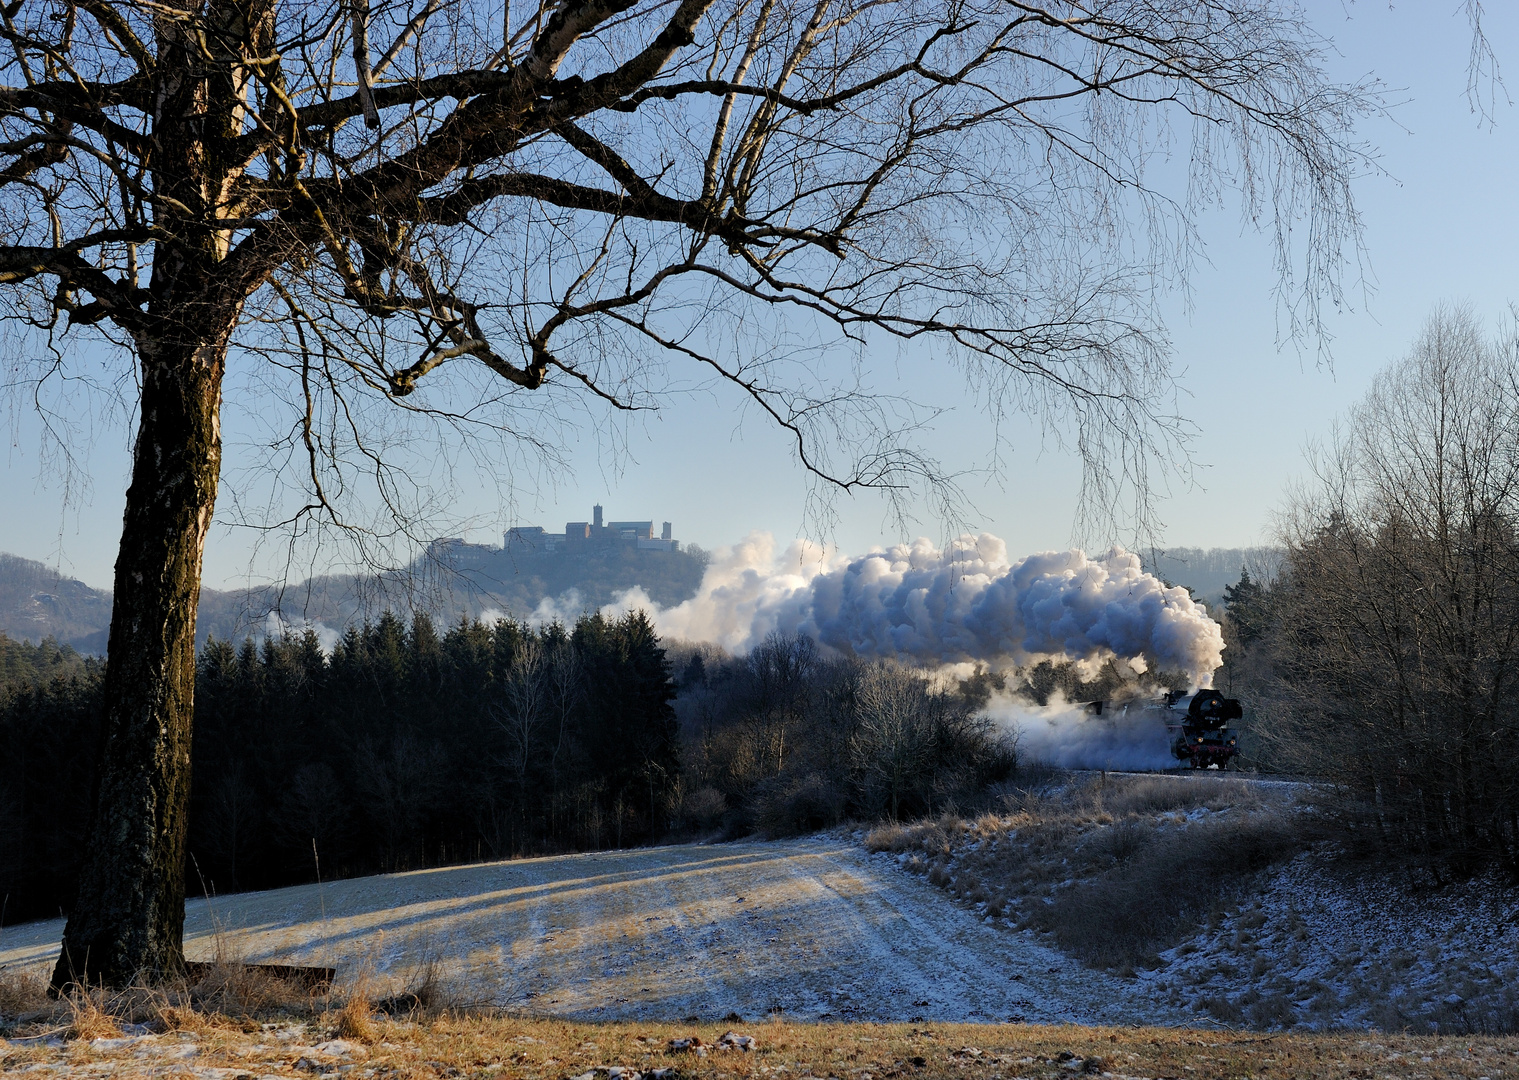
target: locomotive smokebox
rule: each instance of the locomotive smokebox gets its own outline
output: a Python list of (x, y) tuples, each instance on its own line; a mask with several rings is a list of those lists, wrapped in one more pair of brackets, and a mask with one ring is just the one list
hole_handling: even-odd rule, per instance
[(1225, 698), (1217, 689), (1202, 689), (1194, 696), (1188, 708), (1187, 726), (1198, 727), (1207, 730), (1215, 730), (1225, 727), (1228, 721), (1242, 718), (1242, 707), (1238, 700)]
[(1228, 721), (1241, 719), (1243, 714), (1239, 700), (1226, 698), (1218, 690), (1209, 688), (1198, 691), (1189, 704), (1173, 746), (1173, 753), (1178, 760), (1189, 764), (1193, 769), (1215, 766), (1223, 770), (1238, 753), (1238, 732), (1227, 728)]

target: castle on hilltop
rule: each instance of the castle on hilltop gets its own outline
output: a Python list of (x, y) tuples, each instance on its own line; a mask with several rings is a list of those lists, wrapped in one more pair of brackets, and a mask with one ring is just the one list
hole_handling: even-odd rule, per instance
[(568, 522), (563, 533), (551, 533), (539, 526), (515, 526), (505, 531), (503, 548), (469, 543), (459, 538), (438, 538), (429, 545), (428, 557), (460, 569), (490, 571), (502, 556), (517, 558), (532, 556), (590, 555), (594, 553), (633, 550), (675, 552), (681, 551), (679, 542), (673, 539), (671, 522), (663, 522), (661, 536), (654, 537), (652, 521), (603, 521), (603, 507), (596, 505), (593, 511), (593, 521)]
[(662, 523), (661, 535), (656, 538), (653, 532), (653, 521), (603, 521), (603, 506), (597, 504), (593, 509), (593, 521), (568, 522), (563, 533), (550, 533), (538, 526), (517, 526), (506, 530), (503, 547), (508, 554), (573, 554), (620, 546), (632, 547), (638, 550), (679, 551), (679, 542), (672, 538), (672, 524), (667, 521)]

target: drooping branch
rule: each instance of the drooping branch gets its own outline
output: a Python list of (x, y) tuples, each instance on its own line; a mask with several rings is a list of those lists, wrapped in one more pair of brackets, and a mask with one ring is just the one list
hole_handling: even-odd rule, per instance
[[(1342, 138), (1356, 90), (1337, 95), (1313, 69), (1314, 43), (1264, 0), (1236, 11), (1207, 0), (1122, 9), (958, 1), (942, 8), (817, 0), (793, 10), (768, 2), (719, 6), (718, 0), (573, 0), (494, 15), (459, 9), (445, 25), (441, 0), (402, 10), (381, 55), (371, 63), (372, 0), (309, 11), (288, 0), (266, 0), (243, 22), (232, 4), (199, 13), (134, 1), (89, 0), (78, 33), (58, 35), (23, 20), (6, 23), (23, 86), (0, 88), (1, 181), (34, 201), (38, 221), (58, 216), (52, 248), (71, 249), (69, 212), (46, 185), (93, 170), (93, 250), (105, 281), (139, 281), (161, 240), (199, 232), (218, 238), (217, 302), (242, 303), (276, 272), (332, 273), (333, 319), (376, 320), (414, 334), (404, 363), (375, 364), (391, 397), (406, 396), (455, 358), (477, 359), (514, 387), (542, 388), (554, 371), (585, 373), (573, 337), (639, 311), (708, 310), (696, 322), (745, 311), (796, 311), (852, 348), (880, 333), (906, 341), (934, 340), (1076, 397), (1108, 395), (1106, 366), (1144, 338), (1143, 320), (1122, 312), (1129, 266), (1107, 273), (1101, 260), (1127, 256), (1110, 217), (1125, 198), (1184, 222), (1187, 207), (1148, 188), (1135, 126), (1084, 118), (1083, 105), (1199, 118), (1251, 143), (1240, 167), (1250, 192), (1265, 174), (1304, 178), (1311, 212), (1330, 214), (1330, 237), (1342, 236), (1345, 166), (1356, 153)], [(163, 183), (155, 90), (164, 76), (158, 52), (181, 47), (211, 88), (205, 126), (203, 204)], [(507, 236), (531, 255), (518, 298), (503, 303), (491, 277), (460, 271), (452, 259), (505, 258)], [(1088, 301), (1061, 313), (1044, 274), (1066, 242), (1095, 284), (1067, 291)], [(124, 308), (122, 299), (86, 285), (72, 263), (57, 295), (81, 320)], [(417, 43), (416, 69), (391, 76), (409, 43)], [(113, 62), (82, 62), (78, 34)], [(22, 257), (10, 281), (47, 276)], [(660, 351), (691, 329), (648, 337)], [(695, 280), (713, 290), (699, 303), (683, 291)], [(615, 240), (592, 257), (589, 230)]]

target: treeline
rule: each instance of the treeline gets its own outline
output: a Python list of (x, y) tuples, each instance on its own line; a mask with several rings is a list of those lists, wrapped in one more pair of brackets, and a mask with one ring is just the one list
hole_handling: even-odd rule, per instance
[(36, 645), (14, 641), (0, 634), (0, 789), (0, 923), (54, 914), (69, 903), (75, 888), (77, 862), (93, 794), (95, 754), (99, 736), (100, 686), (104, 663), (93, 657), (87, 658), (49, 638)]
[[(210, 642), (199, 655), (189, 840), (191, 891), (262, 888), (327, 878), (516, 855), (642, 843), (664, 834), (680, 792), (679, 744), (668, 665), (647, 618), (637, 612), (618, 619), (583, 617), (572, 627), (463, 623), (440, 635), (425, 616), (407, 626), (389, 613), (372, 624), (349, 628), (327, 656), (312, 633), (255, 643)], [(75, 857), (83, 837), (99, 728), (100, 666), (87, 663), (65, 675), (13, 684), (0, 703), (0, 893), (7, 896), (5, 921), (56, 914), (73, 897)]]
[[(1015, 745), (979, 713), (993, 686), (986, 676), (942, 686), (897, 667), (823, 656), (808, 638), (775, 636), (744, 658), (684, 644), (669, 657), (644, 615), (636, 613), (616, 619), (588, 615), (571, 627), (461, 623), (440, 635), (425, 616), (406, 625), (392, 615), (347, 630), (328, 653), (312, 632), (254, 643), (209, 642), (199, 653), (187, 876), (193, 891), (223, 892), (485, 859), (641, 844), (658, 840), (792, 834), (851, 819), (908, 818), (948, 808), (975, 809), (1016, 767)], [(0, 888), (9, 921), (54, 914), (69, 906), (89, 805), (99, 726), (101, 665), (50, 645), (16, 647), (41, 658), (18, 667), (0, 708)]]
[(0, 696), (27, 684), (47, 683), (60, 676), (65, 678), (98, 670), (102, 662), (98, 657), (81, 655), (76, 649), (49, 636), (36, 645), (26, 641), (15, 641), (0, 631)]

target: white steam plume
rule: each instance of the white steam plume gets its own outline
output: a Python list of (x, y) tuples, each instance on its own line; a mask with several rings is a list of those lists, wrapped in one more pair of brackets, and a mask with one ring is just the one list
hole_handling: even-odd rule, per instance
[[(663, 609), (638, 588), (623, 594), (607, 612), (647, 609), (663, 636), (713, 642), (735, 652), (746, 652), (774, 631), (806, 634), (832, 650), (859, 657), (893, 659), (921, 668), (980, 662), (1001, 670), (1055, 657), (1096, 663), (1113, 657), (1126, 658), (1140, 671), (1148, 665), (1186, 672), (1205, 686), (1221, 662), (1221, 628), (1183, 588), (1170, 587), (1142, 569), (1139, 557), (1118, 547), (1094, 558), (1079, 550), (1040, 553), (1009, 564), (1004, 542), (989, 534), (963, 537), (942, 552), (926, 539), (848, 559), (806, 542), (792, 543), (777, 560), (774, 537), (753, 532), (744, 542), (716, 553), (694, 598)], [(574, 616), (545, 603), (534, 617)]]
[(1095, 715), (1085, 707), (1054, 698), (1044, 708), (1006, 694), (996, 694), (985, 708), (984, 714), (1010, 733), (1016, 734), (1019, 758), (1028, 761), (1036, 761), (1061, 768), (1147, 771), (1172, 769), (1178, 765), (1170, 749), (1171, 735), (1155, 710), (1139, 709)]

